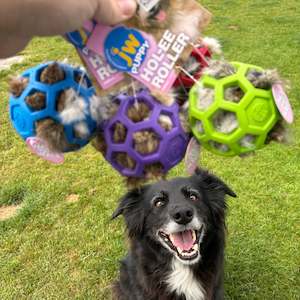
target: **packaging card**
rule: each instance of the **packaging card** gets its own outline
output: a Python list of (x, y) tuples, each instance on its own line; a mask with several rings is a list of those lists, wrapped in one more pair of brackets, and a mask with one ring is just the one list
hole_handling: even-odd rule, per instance
[(79, 55), (89, 71), (94, 78), (101, 87), (101, 88), (105, 90), (110, 88), (120, 82), (124, 80), (124, 74), (111, 67), (111, 65), (107, 63), (104, 58), (98, 55), (87, 48), (81, 49), (77, 49)]
[(68, 40), (76, 47), (89, 71), (98, 84), (98, 92), (110, 93), (115, 84), (122, 82), (123, 75), (125, 85), (129, 75), (152, 90), (159, 90), (163, 92), (169, 92), (174, 83), (179, 72), (177, 65), (182, 65), (192, 51), (192, 44), (200, 38), (201, 32), (210, 22), (211, 14), (195, 0), (174, 0), (170, 1), (152, 0), (137, 0), (139, 7), (135, 15), (123, 25), (114, 27), (105, 26), (91, 22), (87, 22), (82, 29), (67, 35)]
[(87, 48), (104, 58), (115, 68), (122, 72), (126, 72), (145, 85), (150, 89), (158, 89), (164, 92), (168, 92), (173, 85), (177, 77), (177, 73), (175, 70), (176, 63), (191, 40), (187, 35), (183, 34), (176, 35), (166, 29), (158, 44), (152, 36), (140, 31), (134, 29), (130, 29), (123, 26), (111, 27), (101, 25), (97, 25), (90, 37), (87, 44)]

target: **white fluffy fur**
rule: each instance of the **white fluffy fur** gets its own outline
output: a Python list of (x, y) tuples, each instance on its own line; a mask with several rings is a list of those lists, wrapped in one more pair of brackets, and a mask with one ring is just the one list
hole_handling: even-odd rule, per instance
[(241, 141), (240, 143), (242, 147), (246, 148), (250, 148), (250, 149), (255, 147), (255, 137), (252, 135), (246, 135)]
[(94, 96), (92, 97), (91, 98), (90, 107), (91, 117), (99, 124), (108, 119), (111, 117), (109, 113), (112, 105), (112, 98), (109, 96), (97, 97), (99, 96)]
[(187, 35), (191, 38), (191, 42), (195, 42), (199, 37), (199, 22), (200, 24), (202, 17), (203, 19), (202, 12), (198, 10), (197, 10), (189, 12), (189, 13), (188, 19), (185, 12), (176, 14), (172, 26), (171, 31), (177, 34), (181, 33), (185, 33)]
[(171, 219), (163, 229), (165, 233), (166, 232), (168, 234), (176, 233), (185, 230), (190, 230), (188, 229), (199, 230), (202, 226), (203, 222), (201, 222), (198, 218), (194, 217), (192, 221), (187, 225), (186, 226), (180, 225), (179, 224), (172, 220)]
[(196, 124), (196, 128), (198, 132), (203, 134), (204, 132), (204, 127), (202, 122), (201, 121), (197, 121)]
[(159, 118), (159, 122), (165, 124), (166, 127), (169, 128), (170, 128), (170, 131), (173, 127), (173, 123), (170, 117), (166, 115), (161, 115)]
[(77, 124), (74, 127), (75, 130), (77, 135), (81, 138), (88, 138), (90, 133), (87, 125), (85, 122), (81, 122)]
[(174, 258), (172, 264), (172, 269), (170, 273), (167, 278), (166, 282), (170, 292), (175, 292), (178, 296), (185, 295), (186, 300), (205, 300), (205, 291), (201, 283), (195, 278), (191, 267), (183, 264), (181, 262)]
[(198, 99), (198, 108), (201, 110), (206, 110), (213, 104), (215, 96), (215, 93), (214, 89), (210, 88), (205, 88), (200, 82), (198, 86), (197, 85)]
[(79, 97), (75, 90), (71, 89), (70, 89), (66, 91), (66, 103), (65, 108), (60, 114), (61, 119), (63, 124), (72, 124), (70, 123), (76, 122), (83, 121), (88, 113), (88, 108), (83, 98)]
[(210, 49), (210, 50), (213, 54), (222, 55), (222, 47), (220, 43), (217, 39), (210, 37), (204, 37), (202, 40), (202, 45), (203, 45)]
[(223, 60), (211, 60), (210, 62), (210, 66), (204, 69), (204, 73), (217, 79), (222, 78), (235, 74), (236, 72), (235, 68), (230, 64), (227, 62)]
[(229, 134), (231, 133), (239, 127), (239, 124), (236, 116), (235, 113), (231, 112), (220, 111), (220, 112), (216, 114), (213, 120), (214, 125), (217, 131), (225, 134)]
[(214, 147), (218, 149), (219, 151), (224, 152), (228, 152), (230, 149), (228, 145), (227, 147), (227, 145), (212, 141), (210, 143), (212, 147)]
[(200, 63), (198, 61), (195, 57), (191, 56), (185, 63), (183, 66), (183, 67), (189, 74), (193, 74), (198, 71), (201, 67)]

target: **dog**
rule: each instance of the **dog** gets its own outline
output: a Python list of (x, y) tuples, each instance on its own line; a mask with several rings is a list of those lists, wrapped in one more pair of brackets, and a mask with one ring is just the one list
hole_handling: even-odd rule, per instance
[(126, 300), (201, 300), (224, 299), (223, 282), (224, 249), (225, 245), (225, 220), (226, 208), (225, 195), (237, 196), (221, 179), (201, 169), (197, 169), (194, 175), (188, 178), (177, 178), (171, 181), (161, 181), (152, 185), (148, 185), (128, 192), (121, 200), (119, 206), (113, 214), (113, 220), (123, 214), (126, 223), (130, 242), (130, 251), (121, 264), (119, 280), (115, 283), (113, 289), (114, 299)]

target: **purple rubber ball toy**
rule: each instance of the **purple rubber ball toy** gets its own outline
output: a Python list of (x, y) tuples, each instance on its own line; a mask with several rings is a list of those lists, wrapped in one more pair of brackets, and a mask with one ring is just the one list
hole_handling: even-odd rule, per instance
[[(141, 178), (145, 177), (145, 171), (147, 167), (156, 164), (160, 164), (163, 169), (163, 174), (165, 174), (172, 168), (178, 164), (184, 157), (187, 147), (189, 139), (188, 135), (184, 131), (180, 122), (179, 107), (176, 103), (168, 107), (161, 104), (150, 94), (148, 90), (142, 89), (134, 97), (123, 94), (115, 98), (115, 102), (119, 103), (119, 108), (117, 112), (104, 126), (104, 134), (107, 146), (106, 159), (110, 164), (124, 176), (129, 177)], [(136, 133), (143, 132), (149, 131), (159, 140), (159, 145), (155, 151), (149, 154), (142, 154), (136, 151), (134, 137)], [(149, 117), (142, 121), (134, 123), (128, 116), (128, 110), (136, 103), (143, 103), (150, 109)], [(114, 143), (114, 129), (120, 122), (126, 129), (126, 140), (122, 143)], [(128, 155), (135, 163), (135, 167), (131, 169), (123, 166), (115, 159), (117, 154)], [(159, 121), (161, 117), (168, 118), (172, 124), (171, 130), (167, 130), (162, 127)]]

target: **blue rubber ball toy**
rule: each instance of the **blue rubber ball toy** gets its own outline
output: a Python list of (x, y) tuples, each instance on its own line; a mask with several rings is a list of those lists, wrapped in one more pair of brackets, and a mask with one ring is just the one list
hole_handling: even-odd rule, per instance
[[(25, 140), (30, 137), (36, 137), (36, 122), (46, 119), (51, 119), (57, 123), (62, 125), (62, 121), (59, 113), (57, 110), (57, 101), (62, 92), (72, 89), (89, 105), (91, 97), (95, 95), (95, 91), (90, 80), (85, 72), (79, 68), (75, 68), (65, 64), (57, 63), (58, 65), (64, 73), (63, 79), (52, 84), (43, 83), (40, 78), (43, 71), (54, 62), (47, 62), (49, 63), (42, 64), (27, 70), (21, 76), (27, 80), (27, 85), (20, 95), (10, 95), (9, 108), (11, 121), (18, 134)], [(86, 115), (84, 121), (88, 128), (90, 136), (83, 138), (76, 136), (74, 128), (77, 122), (75, 122), (68, 124), (63, 124), (65, 137), (67, 141), (70, 145), (76, 146), (76, 149), (82, 148), (89, 143), (91, 137), (95, 132), (97, 128), (96, 122), (92, 119), (90, 115)], [(27, 98), (35, 93), (40, 93), (45, 95), (45, 107), (39, 110), (32, 109), (26, 102)], [(74, 150), (74, 146), (72, 149), (65, 149), (64, 152), (69, 152)], [(82, 84), (83, 80), (85, 84)]]

